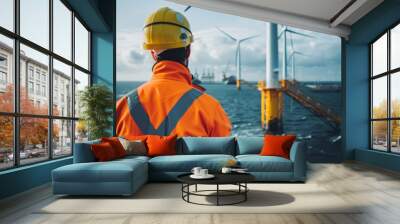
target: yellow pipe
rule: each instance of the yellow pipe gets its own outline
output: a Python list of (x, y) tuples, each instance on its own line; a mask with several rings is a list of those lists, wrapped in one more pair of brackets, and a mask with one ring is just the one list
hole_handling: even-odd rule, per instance
[(283, 129), (282, 121), (283, 105), (283, 95), (281, 89), (275, 88), (265, 88), (265, 81), (258, 81), (258, 88), (261, 93), (261, 125), (268, 133), (272, 133), (277, 134), (282, 133)]
[(241, 80), (239, 79), (236, 80), (236, 85), (237, 89), (240, 89), (241, 87)]

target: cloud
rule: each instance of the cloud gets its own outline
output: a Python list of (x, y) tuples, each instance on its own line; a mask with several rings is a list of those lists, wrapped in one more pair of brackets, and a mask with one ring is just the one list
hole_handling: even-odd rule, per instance
[(139, 52), (134, 49), (130, 51), (129, 56), (130, 62), (134, 64), (142, 63), (144, 61), (145, 57), (146, 56), (141, 53), (143, 52)]
[[(288, 34), (287, 40), (288, 48), (288, 58), (291, 51), (291, 40), (293, 40), (293, 48), (297, 51), (301, 52), (307, 56), (296, 55), (296, 77), (300, 80), (305, 80), (309, 81), (314, 80), (340, 80), (340, 39), (336, 37), (298, 29), (293, 29), (313, 36), (313, 38), (308, 38), (296, 35), (292, 35)], [(214, 72), (216, 76), (217, 80), (221, 80), (223, 72), (229, 75), (236, 75), (235, 57), (236, 51), (236, 43), (224, 35), (215, 28), (211, 27), (194, 33), (195, 41), (192, 45), (192, 51), (189, 66), (192, 73)], [(118, 80), (148, 80), (151, 76), (151, 68), (154, 62), (149, 53), (143, 50), (141, 46), (143, 39), (141, 30), (135, 31), (119, 31), (117, 35), (117, 62)], [(242, 79), (255, 81), (264, 79), (265, 75), (265, 63), (266, 51), (265, 30), (253, 30), (244, 28), (232, 27), (224, 27), (223, 29), (235, 38), (241, 39), (253, 35), (260, 35), (259, 37), (243, 42), (240, 47), (241, 52), (242, 70)], [(280, 62), (282, 64), (282, 39), (279, 44)], [(291, 60), (288, 60), (288, 72), (291, 73)]]

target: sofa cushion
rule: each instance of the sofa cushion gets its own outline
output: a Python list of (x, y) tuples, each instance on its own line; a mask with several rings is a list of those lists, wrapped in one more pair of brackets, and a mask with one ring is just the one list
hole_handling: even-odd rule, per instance
[(104, 137), (100, 139), (102, 140), (100, 141), (109, 143), (114, 151), (117, 158), (121, 158), (126, 156), (127, 154), (125, 150), (118, 137)]
[(191, 172), (192, 167), (202, 167), (208, 169), (213, 172), (219, 171), (227, 162), (227, 161), (231, 159), (236, 159), (230, 155), (220, 155), (210, 154), (208, 155), (185, 155), (163, 156), (155, 157), (149, 160), (149, 170), (153, 172), (156, 171), (171, 172), (169, 171), (180, 172)]
[(237, 137), (237, 144), (236, 151), (236, 155), (251, 154), (258, 154), (260, 153), (264, 143), (264, 138), (262, 137), (248, 137), (242, 136), (244, 137)]
[(282, 157), (272, 156), (249, 155), (240, 155), (236, 156), (237, 161), (238, 159), (239, 165), (243, 168), (247, 168), (249, 172), (292, 172), (293, 170), (293, 164), (291, 160), (286, 159)]
[(138, 159), (120, 159), (122, 160), (117, 160), (105, 162), (100, 162), (80, 163), (72, 164), (57, 168), (52, 173), (53, 177), (53, 181), (60, 182), (128, 182), (132, 181), (132, 177), (134, 173), (143, 172), (142, 176), (143, 175), (147, 176), (147, 164), (144, 160)]
[(192, 155), (207, 154), (219, 154), (234, 155), (235, 151), (235, 141), (234, 137), (184, 137), (180, 139), (178, 149), (178, 154)]
[(147, 146), (148, 150), (148, 156), (153, 157), (157, 156), (170, 155), (175, 155), (176, 153), (176, 141), (177, 137), (174, 135), (168, 136), (148, 135), (146, 141)]
[(104, 162), (105, 161), (110, 161), (119, 158), (116, 154), (115, 150), (114, 150), (112, 145), (108, 142), (104, 142), (97, 144), (93, 144), (91, 145), (91, 149), (96, 159), (96, 161)]
[(119, 139), (125, 150), (127, 155), (138, 155), (143, 156), (147, 155), (147, 149), (145, 144), (146, 143), (140, 140), (128, 140), (123, 138), (119, 138)]
[(89, 141), (85, 142), (75, 143), (74, 147), (73, 160), (74, 163), (81, 163), (90, 162), (94, 162), (97, 160), (96, 159), (92, 151), (91, 150), (91, 145), (94, 144), (98, 144), (102, 141), (98, 140), (92, 140), (94, 141)]
[(296, 135), (287, 135), (283, 136), (273, 135), (265, 135), (264, 140), (264, 144), (262, 149), (260, 153), (260, 155), (265, 156), (276, 156), (283, 157), (287, 159), (290, 159), (290, 150), (293, 143), (296, 139)]

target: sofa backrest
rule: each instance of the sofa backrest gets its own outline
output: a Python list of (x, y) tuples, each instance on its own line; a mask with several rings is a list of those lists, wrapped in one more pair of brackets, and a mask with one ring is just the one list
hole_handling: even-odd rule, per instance
[(262, 137), (248, 137), (242, 136), (236, 138), (237, 142), (236, 147), (236, 155), (251, 154), (259, 154), (263, 146), (264, 142), (264, 138)]
[(177, 154), (187, 154), (191, 155), (200, 154), (220, 154), (235, 155), (235, 137), (183, 137), (179, 139), (177, 146)]
[(96, 160), (92, 151), (91, 150), (91, 145), (100, 143), (100, 140), (94, 140), (92, 141), (88, 141), (79, 143), (75, 143), (74, 147), (73, 160), (74, 163), (78, 163), (95, 162)]

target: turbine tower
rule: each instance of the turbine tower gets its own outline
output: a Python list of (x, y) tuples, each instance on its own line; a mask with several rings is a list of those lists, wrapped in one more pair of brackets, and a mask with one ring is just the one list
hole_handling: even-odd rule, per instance
[(260, 35), (255, 35), (240, 39), (234, 37), (221, 29), (217, 27), (216, 27), (219, 31), (231, 40), (235, 42), (236, 44), (235, 60), (236, 62), (236, 85), (238, 90), (240, 90), (241, 74), (241, 57), (240, 46), (242, 42), (252, 39), (259, 36)]

